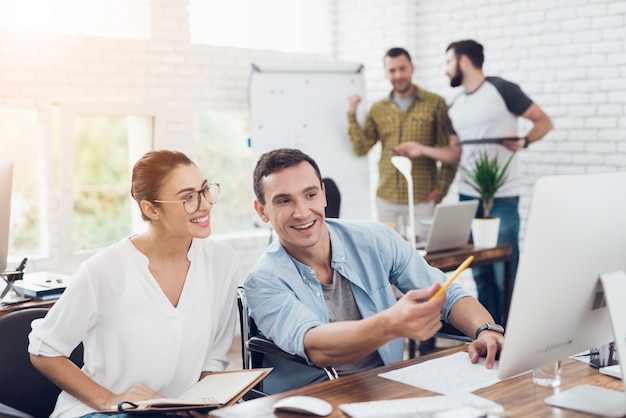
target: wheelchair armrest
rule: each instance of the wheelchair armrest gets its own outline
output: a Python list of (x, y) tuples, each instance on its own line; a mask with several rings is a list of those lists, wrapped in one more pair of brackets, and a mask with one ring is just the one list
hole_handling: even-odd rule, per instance
[(238, 403), (247, 401), (264, 397), (269, 395), (267, 394), (254, 388), (250, 390), (250, 391), (243, 395), (244, 396), (240, 399)]
[(254, 336), (249, 339), (245, 344), (247, 350), (251, 352), (255, 352), (263, 354), (270, 355), (284, 359), (292, 361), (305, 365), (309, 365), (304, 358), (296, 355), (290, 354), (286, 352), (281, 349), (275, 344), (270, 340), (258, 336)]
[(472, 343), (473, 339), (467, 336), (462, 333), (457, 329), (451, 325), (441, 320), (442, 328), (433, 336), (435, 337), (455, 340), (464, 342), (468, 342)]

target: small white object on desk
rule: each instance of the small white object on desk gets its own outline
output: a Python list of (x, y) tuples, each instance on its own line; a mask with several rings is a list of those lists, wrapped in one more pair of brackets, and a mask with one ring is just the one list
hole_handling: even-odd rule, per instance
[(290, 397), (283, 398), (275, 402), (273, 406), (275, 410), (280, 410), (292, 412), (301, 413), (318, 416), (326, 416), (330, 414), (333, 409), (332, 405), (324, 400), (315, 397), (307, 396), (288, 396)]

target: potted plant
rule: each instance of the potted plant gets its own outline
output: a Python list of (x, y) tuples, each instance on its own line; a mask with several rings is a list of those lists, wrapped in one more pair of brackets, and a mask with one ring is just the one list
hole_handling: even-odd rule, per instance
[(493, 155), (492, 159), (486, 151), (481, 151), (469, 169), (463, 167), (463, 170), (467, 176), (464, 182), (474, 189), (479, 195), (482, 201), (483, 214), (481, 218), (474, 219), (472, 226), (472, 234), (475, 246), (482, 247), (493, 247), (497, 245), (497, 241), (500, 221), (498, 217), (490, 217), (490, 213), (493, 206), (493, 201), (496, 193), (505, 183), (508, 169), (514, 154), (511, 154), (504, 166), (500, 167), (497, 155)]

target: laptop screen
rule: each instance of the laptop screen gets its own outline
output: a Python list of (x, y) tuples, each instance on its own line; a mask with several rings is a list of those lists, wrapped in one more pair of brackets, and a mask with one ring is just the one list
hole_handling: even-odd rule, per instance
[(427, 252), (441, 251), (460, 247), (468, 243), (470, 235), (471, 223), (475, 216), (479, 201), (477, 200), (471, 200), (449, 204), (440, 204), (436, 206), (425, 247)]

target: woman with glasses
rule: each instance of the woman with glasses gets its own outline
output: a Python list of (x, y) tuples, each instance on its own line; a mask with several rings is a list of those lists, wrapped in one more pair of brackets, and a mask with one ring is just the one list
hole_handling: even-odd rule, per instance
[[(120, 402), (178, 396), (209, 372), (225, 370), (236, 327), (236, 295), (238, 259), (233, 249), (210, 238), (210, 214), (220, 192), (219, 184), (208, 181), (193, 162), (181, 152), (162, 150), (146, 153), (133, 167), (131, 193), (149, 227), (145, 232), (124, 239), (82, 263), (65, 292), (45, 318), (33, 321), (29, 347), (33, 364), (63, 390), (58, 398), (53, 417), (99, 416), (98, 411), (109, 411)], [(67, 358), (82, 341), (84, 348), (84, 365), (82, 371)]]

